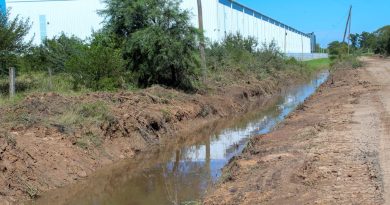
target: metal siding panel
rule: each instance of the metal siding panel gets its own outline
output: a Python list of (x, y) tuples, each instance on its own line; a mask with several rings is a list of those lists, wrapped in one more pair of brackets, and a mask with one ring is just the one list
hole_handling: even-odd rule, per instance
[(7, 13), (6, 12), (6, 7), (7, 9), (6, 4), (5, 0), (0, 0), (0, 15), (3, 14)]
[(226, 24), (225, 11), (225, 7), (227, 7), (221, 4), (218, 4), (218, 36), (218, 41), (219, 41), (223, 40), (226, 32)]
[[(32, 43), (37, 44), (41, 43), (40, 36), (40, 32), (39, 15), (45, 15), (48, 24), (47, 27), (47, 37), (51, 38), (63, 32), (69, 35), (74, 35), (80, 38), (84, 39), (88, 37), (92, 34), (92, 29), (97, 30), (102, 27), (101, 23), (104, 19), (95, 12), (104, 8), (104, 4), (102, 4), (97, 0), (86, 0), (84, 1), (62, 1), (40, 2), (10, 2), (6, 5), (11, 9), (11, 17), (18, 15), (23, 18), (30, 18), (32, 25), (30, 32), (26, 39), (30, 39), (35, 36)], [(83, 15), (83, 19), (79, 17)]]

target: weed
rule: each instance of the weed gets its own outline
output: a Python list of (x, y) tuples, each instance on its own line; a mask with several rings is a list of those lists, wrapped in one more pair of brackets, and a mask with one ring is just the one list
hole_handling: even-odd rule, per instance
[(203, 204), (199, 201), (185, 201), (187, 202), (182, 202), (181, 205), (199, 205)]
[(229, 172), (225, 172), (221, 177), (221, 182), (225, 183), (226, 182), (231, 181), (233, 178), (232, 174)]
[(102, 144), (102, 138), (99, 136), (91, 132), (87, 132), (86, 134), (76, 141), (76, 145), (83, 149), (87, 149), (93, 147), (91, 148), (100, 147)]
[(11, 112), (7, 112), (4, 117), (4, 119), (5, 121), (13, 124), (18, 126), (21, 125), (28, 127), (30, 127), (35, 124), (41, 121), (38, 117), (31, 114), (25, 112), (19, 113)]
[(168, 122), (172, 119), (172, 115), (170, 111), (167, 109), (161, 109), (162, 114), (163, 116), (163, 120), (164, 118), (166, 122)]
[(300, 103), (300, 105), (299, 103), (296, 109), (297, 110), (305, 110), (306, 106), (305, 107), (304, 103)]
[(31, 185), (26, 183), (26, 190), (27, 194), (31, 197), (30, 198), (34, 199), (38, 197), (39, 193), (39, 190), (35, 187)]
[(77, 139), (75, 145), (83, 149), (88, 149), (89, 145), (87, 140), (84, 139), (86, 138), (80, 138), (82, 139)]
[(7, 132), (2, 132), (4, 133), (0, 134), (0, 138), (4, 138), (6, 141), (8, 145), (15, 147), (17, 142), (16, 141), (15, 137), (9, 133)]
[(91, 103), (80, 105), (82, 106), (78, 109), (78, 113), (81, 117), (86, 118), (93, 118), (99, 120), (103, 120), (107, 117), (108, 109), (106, 105), (102, 102), (94, 102), (96, 103)]
[(108, 107), (102, 102), (97, 102), (93, 103), (89, 103), (83, 104), (79, 106), (77, 105), (68, 110), (61, 115), (54, 119), (55, 123), (66, 127), (74, 127), (74, 126), (83, 124), (88, 123), (93, 123), (100, 122), (105, 120), (109, 120), (112, 118), (108, 113)]
[(70, 127), (77, 124), (81, 123), (82, 119), (82, 117), (78, 115), (78, 113), (73, 110), (69, 110), (71, 111), (66, 112), (59, 116), (57, 120), (58, 124), (62, 125), (66, 127)]

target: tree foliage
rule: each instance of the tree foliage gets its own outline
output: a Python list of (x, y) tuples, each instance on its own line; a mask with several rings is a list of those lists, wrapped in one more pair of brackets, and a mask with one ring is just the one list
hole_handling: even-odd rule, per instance
[(9, 12), (4, 14), (0, 12), (0, 66), (15, 66), (18, 57), (22, 55), (31, 45), (31, 40), (27, 42), (25, 38), (30, 30), (30, 24), (28, 19), (23, 19), (18, 16), (11, 18)]
[(384, 26), (375, 32), (375, 34), (377, 37), (377, 41), (376, 52), (379, 53), (383, 54), (390, 55), (390, 26)]
[(107, 8), (101, 12), (106, 18), (105, 30), (115, 39), (116, 47), (121, 48), (127, 64), (127, 68), (135, 74), (139, 86), (144, 87), (154, 84), (161, 84), (174, 87), (191, 88), (191, 82), (195, 77), (198, 71), (199, 63), (198, 64), (197, 43), (198, 31), (191, 25), (188, 11), (181, 10), (179, 5), (180, 1), (176, 0), (106, 0)]
[(104, 34), (96, 33), (90, 45), (81, 47), (78, 51), (76, 55), (72, 55), (64, 62), (64, 66), (68, 73), (72, 74), (74, 88), (77, 89), (81, 86), (95, 90), (108, 90), (112, 91), (123, 86), (125, 81), (124, 77), (126, 76), (124, 71), (125, 63), (122, 57), (121, 51), (110, 46), (105, 37)]
[(334, 41), (330, 43), (328, 47), (330, 58), (334, 60), (335, 59), (341, 59), (348, 54), (348, 45), (345, 43), (337, 41)]
[(367, 32), (363, 32), (360, 34), (351, 34), (350, 36), (351, 46), (352, 50), (359, 50), (363, 52), (367, 52), (371, 53), (373, 52), (377, 54), (390, 55), (390, 26), (385, 26), (372, 33)]
[(260, 77), (273, 75), (284, 69), (290, 69), (301, 68), (295, 60), (286, 60), (278, 47), (277, 47), (275, 41), (268, 44), (259, 45), (257, 41), (253, 37), (245, 38), (239, 34), (228, 34), (223, 41), (214, 43), (206, 50), (208, 59), (208, 64), (211, 71), (221, 71), (228, 72), (228, 70), (239, 70), (242, 72), (249, 71), (255, 73)]

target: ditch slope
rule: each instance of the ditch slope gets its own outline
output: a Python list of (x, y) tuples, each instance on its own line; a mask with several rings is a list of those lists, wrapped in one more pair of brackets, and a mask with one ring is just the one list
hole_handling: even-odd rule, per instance
[(233, 159), (224, 170), (224, 174), (221, 180), (207, 195), (204, 200), (204, 204), (348, 204), (377, 204), (390, 203), (390, 100), (390, 60), (371, 58), (364, 58), (365, 66), (356, 70), (340, 69), (334, 75), (334, 83), (330, 80), (320, 88), (316, 94), (310, 98), (271, 133), (253, 138), (243, 154)]
[(226, 83), (215, 84), (208, 88), (207, 93), (188, 94), (181, 92), (156, 86), (145, 90), (131, 92), (109, 93), (95, 93), (75, 95), (62, 95), (54, 93), (36, 94), (31, 94), (21, 101), (14, 104), (0, 107), (0, 204), (19, 202), (28, 199), (38, 197), (44, 192), (74, 183), (87, 177), (100, 168), (108, 166), (117, 161), (130, 158), (157, 150), (161, 144), (173, 143), (189, 139), (184, 139), (177, 133), (189, 133), (202, 127), (215, 120), (245, 113), (260, 105), (264, 101), (279, 93), (283, 89), (301, 78), (296, 75), (282, 75), (276, 78), (259, 81), (253, 76), (243, 76), (239, 72), (234, 74), (237, 79), (234, 83)]

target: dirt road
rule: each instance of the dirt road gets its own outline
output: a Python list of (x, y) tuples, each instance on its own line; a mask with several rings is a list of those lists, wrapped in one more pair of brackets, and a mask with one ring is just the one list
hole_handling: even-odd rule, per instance
[(205, 204), (390, 204), (390, 60), (365, 58), (365, 67), (354, 70), (337, 70), (334, 79), (334, 85), (330, 81), (319, 89), (318, 93), (309, 99), (281, 125), (272, 133), (254, 138), (242, 155), (233, 160), (225, 170), (221, 182), (208, 193), (204, 201)]

